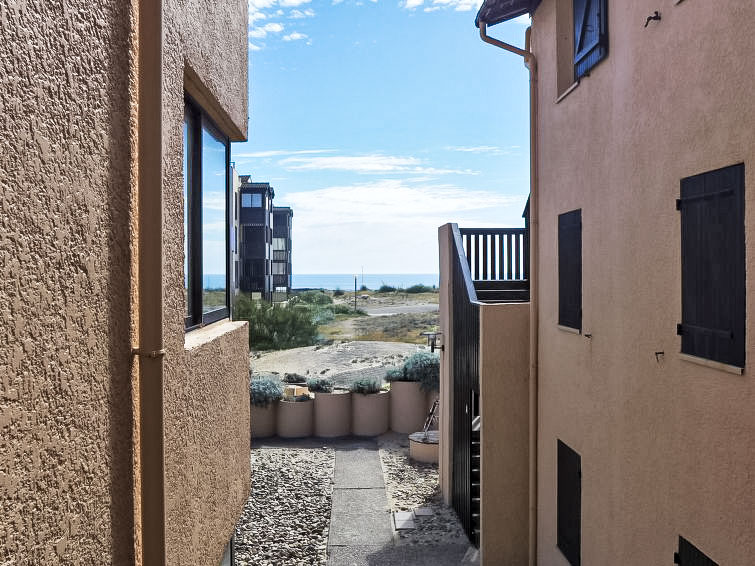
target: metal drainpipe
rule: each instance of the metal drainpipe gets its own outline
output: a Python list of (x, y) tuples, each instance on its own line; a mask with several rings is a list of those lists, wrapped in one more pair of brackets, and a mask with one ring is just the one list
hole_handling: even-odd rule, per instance
[(480, 38), (485, 42), (523, 57), (530, 74), (530, 250), (530, 342), (529, 356), (530, 360), (529, 373), (529, 546), (529, 565), (534, 566), (537, 562), (537, 460), (538, 418), (538, 280), (537, 273), (539, 252), (538, 241), (538, 154), (537, 135), (538, 115), (537, 92), (537, 60), (530, 50), (531, 26), (526, 29), (524, 50), (491, 37), (487, 35), (485, 22), (479, 21)]
[(163, 343), (162, 254), (162, 42), (162, 0), (138, 0), (138, 69), (137, 152), (138, 170), (137, 193), (138, 303), (135, 314), (138, 318), (138, 347), (131, 350), (138, 363), (138, 415), (139, 429), (138, 444), (133, 450), (138, 453), (141, 490), (137, 493), (141, 536), (141, 555), (135, 558), (142, 566), (165, 565), (164, 469), (163, 440), (163, 362), (165, 353)]

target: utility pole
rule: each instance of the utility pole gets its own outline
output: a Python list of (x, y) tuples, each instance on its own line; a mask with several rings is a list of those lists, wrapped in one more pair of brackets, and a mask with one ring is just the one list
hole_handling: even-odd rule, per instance
[(355, 275), (354, 278), (354, 309), (356, 313), (357, 307), (357, 275)]

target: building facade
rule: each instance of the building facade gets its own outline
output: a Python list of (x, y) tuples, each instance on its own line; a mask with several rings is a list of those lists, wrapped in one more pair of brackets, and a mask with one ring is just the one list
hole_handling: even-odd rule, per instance
[(290, 207), (282, 207), (274, 206), (273, 213), (272, 274), (273, 298), (274, 303), (287, 300), (292, 287), (292, 224), (293, 212)]
[[(247, 138), (247, 2), (70, 0), (64, 3), (4, 3), (0, 8), (2, 76), (0, 133), (6, 147), (0, 154), (0, 265), (0, 372), (2, 376), (0, 454), (1, 564), (219, 564), (248, 494), (250, 482), (248, 370), (248, 333), (245, 324), (229, 321), (228, 262), (229, 143)], [(214, 213), (213, 227), (202, 227), (202, 212)], [(201, 175), (210, 169), (219, 174), (212, 182)], [(55, 42), (29, 40), (55, 36)]]
[[(751, 365), (755, 343), (755, 325), (747, 314), (755, 293), (750, 272), (755, 262), (752, 188), (755, 184), (755, 107), (750, 100), (755, 78), (749, 54), (755, 50), (755, 5), (747, 2), (708, 3), (689, 1), (638, 2), (557, 0), (506, 2), (486, 1), (477, 19), (485, 40), (504, 49), (500, 57), (524, 56), (532, 77), (531, 297), (524, 318), (521, 303), (479, 304), (477, 370), (481, 418), (481, 548), (483, 564), (704, 564), (749, 565), (755, 555), (755, 458), (755, 388)], [(462, 294), (445, 284), (441, 306), (445, 345), (442, 393), (447, 411), (453, 412), (453, 382), (465, 369), (454, 362), (454, 349), (463, 336), (451, 310)], [(526, 43), (514, 49), (494, 39), (495, 24), (528, 13), (533, 17)], [(454, 489), (453, 422), (447, 424), (441, 472), (447, 498)], [(441, 231), (441, 281), (454, 265), (451, 229)], [(526, 539), (515, 514), (530, 516)], [(510, 397), (519, 401), (506, 410)]]
[(252, 182), (251, 177), (245, 174), (241, 179), (239, 214), (239, 254), (240, 268), (239, 291), (250, 294), (254, 298), (271, 301), (273, 288), (272, 277), (273, 206), (274, 190), (269, 183)]

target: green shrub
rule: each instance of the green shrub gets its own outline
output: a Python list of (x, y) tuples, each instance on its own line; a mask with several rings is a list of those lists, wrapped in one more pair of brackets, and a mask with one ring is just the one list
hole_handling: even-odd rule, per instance
[(327, 378), (311, 378), (307, 380), (307, 386), (311, 392), (320, 393), (330, 393), (333, 391), (334, 385), (333, 381)]
[(416, 381), (420, 382), (422, 390), (429, 391), (439, 391), (440, 361), (439, 355), (427, 352), (417, 352), (406, 360), (403, 367), (403, 371), (406, 376), (406, 381)]
[(407, 293), (414, 294), (432, 292), (434, 288), (421, 284), (417, 284), (409, 287), (404, 291)]
[(282, 379), (283, 382), (289, 384), (301, 384), (306, 382), (305, 377), (300, 375), (296, 373), (285, 373)]
[(360, 286), (360, 291), (369, 291), (369, 290), (367, 286), (363, 284), (363, 285)]
[(333, 293), (333, 296), (339, 297), (344, 295), (345, 294), (344, 291), (337, 287)]
[(385, 293), (394, 292), (396, 291), (396, 287), (384, 284), (382, 284), (378, 290), (377, 292), (380, 293)]
[(366, 378), (360, 378), (351, 383), (349, 390), (353, 393), (366, 394), (364, 395), (378, 393), (381, 389), (381, 383), (377, 380)]
[(270, 304), (264, 301), (254, 301), (247, 295), (242, 294), (237, 297), (234, 306), (234, 319), (249, 321), (249, 341), (250, 349), (257, 350), (277, 350), (312, 345), (316, 342), (317, 334), (317, 326), (314, 321), (312, 312), (307, 306), (301, 305)]
[(279, 381), (268, 378), (254, 378), (250, 380), (250, 401), (253, 406), (264, 408), (275, 402), (279, 401), (283, 396), (283, 387)]
[(331, 304), (333, 301), (329, 295), (320, 290), (310, 290), (308, 291), (302, 292), (296, 295), (296, 299), (300, 302), (315, 305), (324, 305)]
[(402, 369), (396, 368), (392, 368), (387, 371), (385, 377), (385, 381), (389, 382), (400, 381), (408, 381), (405, 373)]

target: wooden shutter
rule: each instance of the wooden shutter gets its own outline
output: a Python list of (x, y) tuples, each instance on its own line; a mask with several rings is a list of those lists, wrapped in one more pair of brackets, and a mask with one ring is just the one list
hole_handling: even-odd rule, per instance
[(681, 181), (681, 197), (676, 205), (681, 213), (682, 320), (677, 332), (681, 335), (681, 352), (688, 354), (740, 367), (744, 367), (745, 355), (745, 261), (744, 238), (744, 166), (740, 164), (686, 178)]
[(718, 564), (712, 560), (692, 544), (679, 535), (678, 550), (674, 555), (674, 564), (677, 564), (681, 566), (718, 566)]
[(559, 318), (560, 325), (581, 330), (582, 310), (582, 252), (581, 229), (581, 209), (559, 215), (558, 220)]
[(579, 566), (581, 562), (581, 456), (560, 440), (557, 440), (557, 546), (572, 566)]
[(574, 49), (575, 79), (588, 74), (590, 70), (594, 66), (608, 54), (607, 0), (573, 0), (574, 28)]

